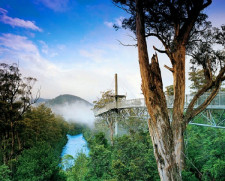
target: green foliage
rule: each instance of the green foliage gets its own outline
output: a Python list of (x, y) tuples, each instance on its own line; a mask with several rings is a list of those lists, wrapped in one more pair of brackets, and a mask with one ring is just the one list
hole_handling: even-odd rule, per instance
[(105, 138), (103, 133), (99, 133), (95, 135), (93, 139), (89, 139), (90, 149), (89, 156), (90, 156), (88, 164), (89, 171), (87, 175), (87, 179), (93, 180), (97, 179), (101, 180), (101, 179), (105, 180), (104, 179), (110, 178), (110, 171), (111, 155), (111, 151), (110, 147), (109, 147), (106, 139)]
[(204, 70), (194, 70), (188, 73), (189, 74), (189, 78), (188, 79), (193, 83), (190, 85), (190, 89), (194, 92), (195, 92), (203, 87), (207, 82), (207, 81), (204, 76)]
[(70, 123), (69, 126), (68, 134), (71, 135), (76, 135), (81, 134), (86, 127), (86, 125), (84, 125), (76, 123)]
[[(109, 145), (103, 133), (96, 133), (98, 134), (88, 132), (84, 134), (89, 144), (90, 151), (87, 159), (85, 155), (81, 155), (79, 159), (75, 161), (75, 166), (68, 173), (68, 180), (86, 180), (101, 181), (105, 180), (110, 181), (115, 181), (119, 180), (123, 181), (130, 180), (159, 180), (156, 163), (154, 157), (151, 143), (150, 139), (149, 134), (138, 131), (134, 134), (130, 135), (125, 135), (121, 137), (115, 139), (114, 146)], [(78, 166), (83, 163), (84, 167)], [(79, 173), (81, 172), (84, 173), (83, 176)]]
[(151, 143), (150, 138), (148, 133), (143, 133), (139, 132), (137, 135), (137, 133), (133, 136), (132, 137), (127, 135), (121, 137), (117, 139), (116, 139), (112, 155), (112, 170), (114, 177), (118, 180), (155, 180), (159, 179), (157, 171), (157, 167), (153, 153), (153, 149)]
[(97, 179), (98, 178), (106, 179), (110, 173), (110, 168), (111, 152), (109, 149), (104, 147), (104, 145), (97, 145), (93, 147), (93, 148), (89, 153), (90, 157), (90, 161), (88, 165), (89, 165), (89, 176), (90, 176)]
[(15, 176), (16, 180), (25, 180), (30, 181), (49, 180), (53, 179), (56, 175), (58, 175), (59, 170), (58, 165), (58, 160), (53, 150), (48, 144), (44, 143), (39, 143), (34, 147), (30, 149), (24, 151), (18, 159), (17, 167)]
[[(65, 180), (64, 172), (59, 170), (60, 155), (63, 147), (66, 143), (67, 139), (66, 135), (69, 131), (75, 133), (74, 130), (80, 133), (83, 128), (74, 124), (70, 126), (61, 116), (56, 116), (52, 113), (51, 109), (41, 105), (37, 107), (31, 107), (31, 104), (37, 100), (32, 98), (31, 91), (36, 79), (31, 77), (23, 78), (22, 77), (16, 64), (10, 65), (2, 63), (0, 65), (0, 142), (0, 181), (17, 180), (30, 180), (34, 181), (36, 180), (40, 181), (45, 180)], [(65, 96), (70, 100), (72, 99), (81, 100), (81, 99), (74, 96)]]
[(0, 180), (3, 181), (10, 181), (11, 180), (10, 177), (11, 171), (7, 165), (0, 165)]
[(166, 87), (165, 95), (166, 94), (168, 96), (173, 96), (174, 94), (174, 89), (173, 85), (170, 85)]
[(61, 168), (65, 169), (66, 170), (70, 169), (73, 165), (74, 159), (75, 158), (71, 155), (67, 154), (68, 155), (64, 155), (61, 160)]
[(19, 141), (18, 132), (21, 122), (23, 114), (28, 110), (29, 110), (31, 105), (35, 100), (32, 99), (32, 92), (31, 94), (32, 87), (36, 81), (36, 79), (31, 77), (22, 78), (22, 76), (16, 64), (10, 65), (4, 63), (0, 63), (0, 121), (0, 131), (1, 133), (0, 138), (0, 142), (2, 146), (3, 150), (2, 151), (3, 161), (5, 164), (11, 159), (15, 159), (17, 152), (21, 151), (21, 145), (16, 142), (16, 136)]
[(188, 171), (183, 171), (182, 173), (182, 177), (183, 181), (198, 181), (198, 180), (192, 172)]
[(186, 138), (187, 144), (186, 152), (185, 153), (187, 158), (187, 167), (186, 172), (190, 172), (194, 175), (199, 179), (204, 180), (221, 180), (221, 181), (225, 179), (225, 171), (224, 173), (225, 165), (225, 133), (223, 129), (219, 129), (202, 127), (193, 126), (189, 126), (187, 132)]
[(55, 145), (60, 142), (61, 139), (67, 134), (69, 126), (67, 122), (65, 122), (63, 118), (59, 116), (55, 116), (52, 112), (51, 109), (46, 107), (43, 104), (39, 106), (32, 108), (32, 110), (26, 113), (26, 114), (23, 121), (23, 132), (21, 133), (21, 137), (26, 140), (25, 147), (29, 147), (33, 146), (36, 142), (49, 142), (52, 146)]
[(93, 102), (94, 106), (94, 109), (99, 109), (105, 107), (105, 105), (114, 101), (115, 100), (114, 93), (112, 90), (107, 90), (109, 91), (101, 92), (101, 98), (97, 98), (99, 99)]
[[(85, 155), (81, 154), (75, 162), (75, 164), (71, 169), (67, 171), (67, 179), (70, 181), (76, 180), (101, 181), (115, 181), (122, 180), (120, 181), (147, 180), (159, 180), (156, 162), (154, 156), (150, 137), (148, 132), (139, 130), (132, 134), (129, 134), (118, 137), (114, 140), (114, 145), (112, 146), (108, 144), (107, 140), (102, 132), (97, 133), (90, 130), (85, 130), (84, 135), (89, 144), (90, 152), (88, 159)], [(224, 173), (225, 159), (225, 130), (189, 125), (185, 134), (185, 140), (186, 150), (185, 154), (186, 160), (186, 168), (182, 173), (183, 181), (212, 180), (217, 180), (222, 181), (225, 177)], [(218, 112), (219, 117), (222, 116)], [(197, 122), (201, 122), (200, 118)]]
[(76, 159), (74, 166), (73, 165), (72, 169), (67, 172), (67, 181), (84, 181), (89, 169), (88, 168), (88, 159), (85, 154), (81, 153)]

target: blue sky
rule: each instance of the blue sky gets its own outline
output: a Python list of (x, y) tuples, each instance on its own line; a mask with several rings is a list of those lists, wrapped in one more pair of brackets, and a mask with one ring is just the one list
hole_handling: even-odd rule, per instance
[[(32, 76), (38, 79), (35, 89), (41, 88), (41, 97), (48, 98), (52, 98), (58, 95), (67, 93), (79, 96), (90, 101), (94, 100), (100, 95), (100, 91), (113, 88), (113, 81), (114, 73), (118, 73), (119, 76), (120, 92), (134, 98), (141, 97), (139, 68), (137, 58), (137, 49), (133, 47), (122, 47), (117, 40), (127, 43), (132, 43), (132, 39), (128, 36), (133, 33), (123, 30), (115, 31), (112, 26), (115, 22), (120, 25), (122, 19), (127, 16), (122, 10), (114, 6), (110, 0), (5, 0), (0, 0), (0, 62), (11, 63), (18, 62), (21, 70), (24, 76)], [(213, 4), (206, 10), (214, 26), (219, 26), (224, 23), (225, 15), (224, 11), (225, 7), (225, 0), (214, 0)], [(165, 86), (172, 84), (172, 77), (170, 73), (162, 68)], [(149, 43), (150, 48), (153, 44), (158, 45), (157, 40), (153, 39)], [(168, 62), (166, 57), (160, 56), (163, 65)], [(150, 49), (150, 56), (154, 52)]]

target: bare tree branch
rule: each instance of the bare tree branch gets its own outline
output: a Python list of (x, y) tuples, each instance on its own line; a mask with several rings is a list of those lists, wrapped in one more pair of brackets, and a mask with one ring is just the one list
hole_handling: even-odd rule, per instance
[(117, 40), (121, 45), (126, 46), (132, 46), (137, 47), (139, 45), (137, 44), (125, 44), (123, 43), (119, 40)]
[(211, 102), (215, 97), (217, 94), (219, 90), (220, 86), (217, 86), (211, 93), (205, 101), (198, 107), (193, 111), (192, 116), (193, 117), (197, 116), (197, 115), (205, 109)]
[[(119, 8), (123, 10), (129, 14), (133, 14), (132, 13), (131, 11), (128, 11), (130, 10), (125, 8), (121, 6), (120, 6), (113, 2), (114, 5)], [(129, 7), (127, 4), (126, 5)]]
[[(213, 79), (209, 80), (208, 84), (207, 84), (201, 89), (197, 92), (190, 103), (186, 112), (185, 119), (186, 124), (194, 117), (206, 108), (211, 102), (217, 94), (219, 90), (221, 83), (225, 78), (224, 74), (225, 72), (225, 65), (220, 71), (218, 75), (217, 76), (215, 81), (211, 80)], [(196, 102), (200, 97), (202, 95), (210, 89), (212, 89), (210, 88), (214, 87), (213, 91), (211, 93), (203, 103), (195, 109), (194, 110), (194, 106)]]
[(163, 53), (167, 54), (168, 53), (164, 50), (161, 50), (157, 48), (154, 46), (153, 45), (153, 49), (159, 52), (159, 53)]
[(131, 35), (127, 34), (127, 36), (133, 39), (133, 41), (137, 41), (137, 39)]
[(166, 65), (163, 66), (173, 73), (174, 71), (174, 69), (169, 67)]
[(158, 38), (165, 48), (165, 50), (161, 52), (160, 51), (162, 50), (156, 49), (155, 50), (161, 53), (166, 53), (170, 60), (172, 64), (174, 64), (173, 60), (173, 56), (171, 52), (169, 50), (168, 45), (159, 34), (155, 33), (152, 33), (150, 32), (146, 34), (145, 37), (147, 37), (154, 36)]

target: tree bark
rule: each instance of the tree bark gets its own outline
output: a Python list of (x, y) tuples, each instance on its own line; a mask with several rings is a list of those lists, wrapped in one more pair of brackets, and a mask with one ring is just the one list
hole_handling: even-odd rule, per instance
[(173, 115), (172, 126), (175, 149), (176, 162), (179, 168), (180, 174), (184, 167), (184, 136), (183, 134), (186, 126), (184, 123), (184, 118), (183, 114), (185, 98), (185, 54), (186, 49), (184, 45), (181, 44), (177, 46), (179, 47), (173, 55), (174, 61), (173, 67), (174, 91)]
[[(110, 139), (112, 147), (114, 144), (114, 138), (113, 140), (114, 134), (114, 121), (113, 120), (109, 121), (108, 119), (111, 119), (109, 118), (107, 116), (106, 121), (108, 126), (110, 130)], [(112, 119), (114, 118), (110, 118)]]
[(142, 90), (144, 95), (147, 108), (151, 118), (148, 123), (153, 146), (154, 148), (154, 153), (157, 163), (159, 173), (161, 180), (170, 181), (177, 181), (181, 180), (181, 176), (175, 159), (175, 154), (173, 134), (170, 124), (167, 108), (166, 98), (163, 91), (163, 87), (160, 68), (159, 67), (158, 60), (156, 55), (154, 55), (150, 65), (149, 61), (146, 41), (145, 37), (144, 14), (143, 15), (142, 0), (136, 0), (136, 33), (138, 44), (138, 51), (140, 70), (142, 81)]
[(110, 128), (110, 133), (111, 145), (113, 146), (114, 145), (114, 141), (113, 137), (114, 135), (113, 130), (114, 132), (113, 127), (113, 125), (111, 125)]

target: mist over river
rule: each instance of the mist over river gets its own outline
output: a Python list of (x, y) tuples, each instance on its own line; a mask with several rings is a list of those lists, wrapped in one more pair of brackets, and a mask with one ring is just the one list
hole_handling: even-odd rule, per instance
[[(61, 154), (61, 157), (64, 158), (63, 169), (66, 169), (74, 165), (74, 161), (77, 157), (79, 153), (84, 153), (88, 157), (89, 149), (87, 146), (87, 142), (83, 136), (83, 134), (78, 134), (80, 135), (67, 135), (68, 141), (67, 143), (64, 147)], [(65, 159), (66, 158), (68, 159)]]

